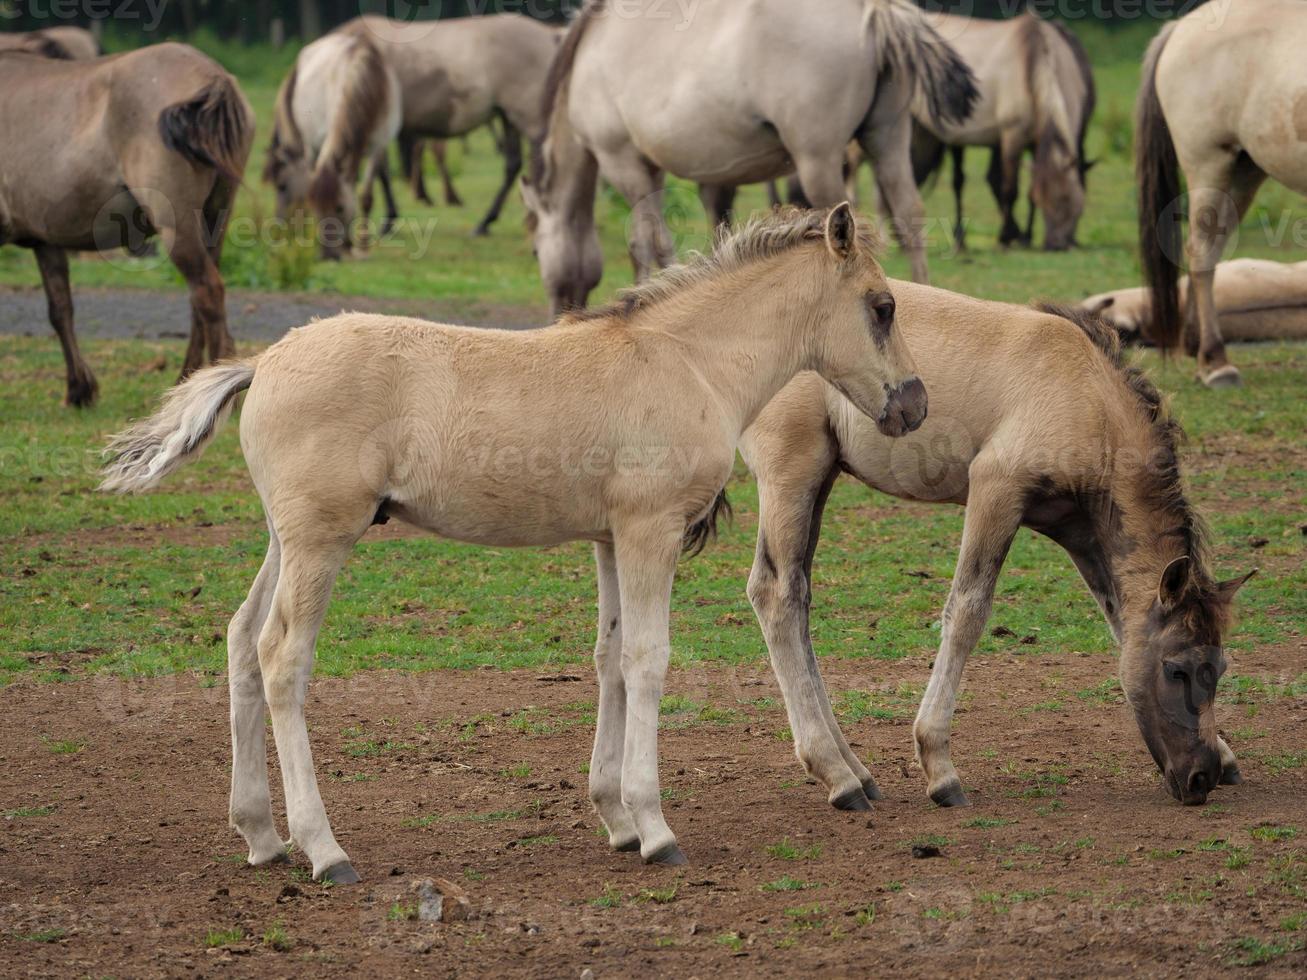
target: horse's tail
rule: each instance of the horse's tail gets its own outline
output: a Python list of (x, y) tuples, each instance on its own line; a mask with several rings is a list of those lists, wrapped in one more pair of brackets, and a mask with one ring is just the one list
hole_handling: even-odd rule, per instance
[(687, 528), (682, 543), (682, 553), (689, 557), (695, 557), (702, 552), (709, 542), (717, 538), (719, 521), (724, 518), (729, 524), (733, 518), (733, 510), (724, 488), (717, 495), (707, 513)]
[(148, 418), (137, 422), (111, 438), (105, 452), (108, 461), (103, 468), (100, 490), (119, 493), (144, 491), (157, 485), (161, 479), (200, 456), (230, 412), (236, 395), (250, 386), (255, 375), (255, 358), (218, 364), (198, 371), (166, 393), (158, 411)]
[(864, 0), (864, 28), (870, 37), (879, 71), (897, 74), (910, 82), (912, 93), (932, 126), (966, 121), (979, 97), (974, 73), (952, 46), (936, 32), (921, 9), (907, 0)]
[(353, 182), (377, 130), (383, 124), (390, 109), (390, 75), (384, 57), (365, 32), (349, 34), (343, 58), (345, 62), (343, 88), (332, 118), (328, 121), (325, 141), (318, 156), (309, 190), (309, 201), (322, 212), (329, 212), (338, 201), (344, 175)]
[(1135, 150), (1136, 177), (1139, 190), (1139, 238), (1144, 279), (1150, 293), (1151, 315), (1150, 339), (1164, 350), (1174, 347), (1181, 333), (1181, 316), (1178, 284), (1179, 270), (1176, 260), (1181, 255), (1182, 241), (1180, 225), (1168, 212), (1176, 203), (1181, 193), (1179, 165), (1170, 131), (1157, 94), (1155, 80), (1157, 62), (1174, 27), (1174, 21), (1164, 27), (1150, 45), (1144, 59), (1141, 83), (1136, 105)]
[(253, 113), (235, 81), (229, 74), (223, 73), (214, 76), (201, 90), (189, 99), (164, 108), (158, 117), (158, 129), (165, 147), (179, 154), (195, 165), (214, 169), (223, 178), (235, 184), (240, 184), (254, 129)]

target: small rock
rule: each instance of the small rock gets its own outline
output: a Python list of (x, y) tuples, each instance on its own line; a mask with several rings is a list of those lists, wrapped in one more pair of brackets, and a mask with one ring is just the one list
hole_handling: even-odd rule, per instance
[(471, 904), (469, 894), (455, 883), (442, 878), (416, 880), (410, 884), (410, 891), (418, 896), (418, 918), (422, 921), (437, 921), (446, 923), (466, 920), (471, 917)]
[(594, 980), (594, 976), (593, 972), (590, 968), (586, 968), (581, 971), (579, 980)]
[(277, 900), (279, 902), (284, 902), (288, 900), (299, 896), (302, 894), (299, 888), (293, 884), (288, 884), (283, 887)]
[(1033, 634), (1029, 634), (1021, 637), (1020, 643), (1026, 645), (1032, 645), (1038, 643), (1038, 638)]
[(524, 922), (519, 925), (522, 932), (529, 936), (539, 935), (541, 931), (541, 927), (534, 923)]
[(991, 630), (991, 636), (998, 638), (1011, 638), (1016, 636), (1015, 632), (1005, 626), (1000, 625), (995, 627)]
[(942, 853), (939, 847), (929, 844), (914, 844), (911, 851), (913, 859), (923, 859), (937, 857), (941, 856)]

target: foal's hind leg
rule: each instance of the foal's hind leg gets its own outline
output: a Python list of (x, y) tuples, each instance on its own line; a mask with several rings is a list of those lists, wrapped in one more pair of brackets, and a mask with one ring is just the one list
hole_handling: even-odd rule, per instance
[(267, 618), (278, 579), (281, 556), (277, 534), (270, 528), (269, 550), (247, 598), (231, 621), (228, 632), (229, 691), (233, 757), (229, 815), (231, 826), (243, 835), (249, 846), (249, 863), (254, 866), (285, 857), (285, 846), (276, 832), (269, 791), (265, 737), (266, 702), (258, 655), (258, 637)]
[(913, 726), (918, 758), (927, 776), (929, 797), (942, 807), (968, 804), (959, 777), (949, 757), (950, 726), (965, 663), (980, 637), (990, 613), (997, 576), (1020, 524), (1022, 513), (1021, 495), (1011, 492), (1011, 478), (997, 461), (983, 454), (972, 463), (963, 535), (952, 586), (942, 617), (942, 638), (928, 685)]
[(73, 307), (69, 283), (69, 269), (66, 252), (62, 248), (48, 245), (36, 245), (34, 250), (46, 294), (49, 319), (61, 343), (66, 363), (66, 404), (78, 407), (88, 406), (94, 402), (98, 391), (98, 385), (90, 368), (81, 355), (74, 332)]
[(622, 802), (622, 772), (626, 717), (626, 691), (622, 673), (622, 639), (619, 580), (613, 544), (599, 543), (594, 546), (598, 579), (598, 632), (594, 653), (595, 664), (600, 692), (596, 730), (589, 777), (589, 796), (609, 833), (610, 846), (619, 851), (639, 850), (640, 841), (634, 825)]

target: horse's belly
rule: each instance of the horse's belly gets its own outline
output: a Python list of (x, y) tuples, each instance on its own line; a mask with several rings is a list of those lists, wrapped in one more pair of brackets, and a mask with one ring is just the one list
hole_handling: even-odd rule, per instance
[(523, 493), (520, 487), (515, 491), (498, 492), (493, 489), (440, 489), (416, 499), (396, 499), (386, 507), (387, 513), (445, 538), (467, 543), (503, 547), (551, 546), (574, 540), (591, 540), (607, 536), (607, 529), (600, 515), (588, 512), (583, 502), (576, 499), (562, 500), (547, 496)]

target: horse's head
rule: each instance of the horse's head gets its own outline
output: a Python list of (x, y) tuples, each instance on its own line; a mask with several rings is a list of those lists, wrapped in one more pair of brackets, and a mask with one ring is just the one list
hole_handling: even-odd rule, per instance
[(877, 259), (871, 236), (859, 233), (855, 216), (847, 202), (832, 209), (826, 216), (824, 231), (825, 248), (821, 260), (829, 286), (823, 290), (824, 307), (817, 312), (821, 320), (816, 338), (813, 368), (875, 422), (883, 434), (897, 438), (918, 428), (927, 415), (927, 395), (895, 320), (896, 304), (887, 279)]
[(1048, 127), (1037, 144), (1032, 172), (1031, 194), (1033, 202), (1043, 215), (1045, 228), (1045, 249), (1052, 251), (1066, 250), (1076, 244), (1076, 230), (1085, 206), (1085, 191), (1084, 174), (1075, 154), (1052, 127)]
[(527, 226), (533, 238), (533, 248), (554, 316), (571, 309), (580, 309), (585, 306), (589, 295), (602, 278), (602, 253), (593, 220), (586, 222), (570, 213), (568, 202), (556, 200), (548, 182), (541, 175), (524, 176), (520, 184), (523, 201), (527, 211)]
[(310, 176), (308, 164), (302, 153), (280, 143), (275, 136), (268, 148), (262, 177), (263, 181), (274, 188), (277, 219), (287, 220), (307, 204)]
[(317, 231), (320, 253), (323, 259), (339, 260), (347, 254), (352, 246), (352, 228), (358, 212), (357, 194), (352, 182), (344, 179), (336, 164), (329, 160), (320, 160), (309, 183), (307, 197), (317, 221)]
[(1170, 562), (1162, 573), (1155, 599), (1136, 622), (1127, 623), (1121, 670), (1124, 689), (1146, 744), (1163, 775), (1167, 790), (1185, 805), (1201, 804), (1221, 781), (1223, 770), (1216, 727), (1214, 702), (1218, 682), (1227, 665), (1222, 649), (1222, 633), (1229, 621), (1234, 594), (1253, 573), (1224, 583), (1203, 585), (1196, 580), (1193, 558), (1181, 557)]

